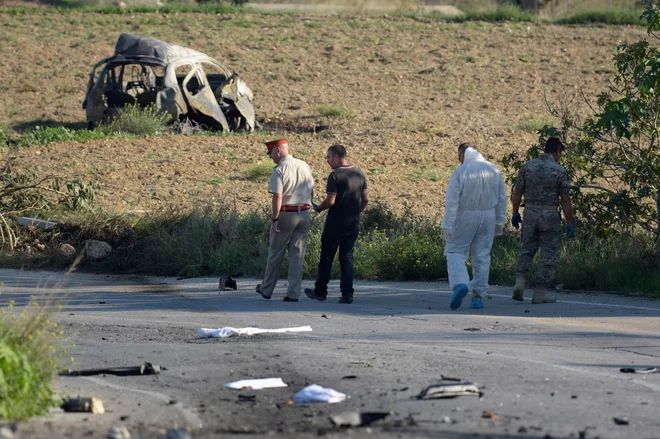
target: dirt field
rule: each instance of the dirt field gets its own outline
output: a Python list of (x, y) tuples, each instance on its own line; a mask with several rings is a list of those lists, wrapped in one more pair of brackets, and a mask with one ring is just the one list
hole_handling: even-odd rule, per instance
[[(17, 166), (95, 182), (98, 205), (111, 211), (152, 211), (170, 205), (194, 206), (229, 198), (243, 212), (267, 206), (266, 177), (249, 177), (267, 165), (262, 142), (285, 134), (294, 154), (311, 163), (321, 193), (329, 170), (324, 160), (326, 147), (337, 142), (346, 144), (352, 159), (366, 172), (373, 198), (401, 211), (407, 204), (416, 215), (441, 218), (446, 184), (457, 162), (456, 147), (462, 141), (472, 141), (494, 162), (512, 150), (525, 148), (536, 141), (534, 130), (548, 120), (543, 95), (555, 102), (561, 94), (576, 96), (580, 90), (592, 97), (604, 90), (613, 72), (611, 58), (618, 44), (644, 36), (642, 27), (578, 27), (508, 23), (502, 24), (471, 23), (455, 24), (398, 17), (343, 17), (321, 16), (149, 14), (138, 15), (52, 14), (35, 13), (23, 15), (0, 15), (1, 96), (0, 125), (20, 130), (37, 125), (85, 126), (81, 105), (88, 74), (96, 61), (111, 55), (120, 32), (138, 33), (198, 49), (224, 62), (230, 69), (238, 71), (254, 91), (258, 119), (267, 127), (288, 131), (283, 134), (270, 132), (247, 135), (142, 138), (59, 144), (1, 151), (3, 161), (9, 159)], [(318, 112), (321, 105), (344, 106), (350, 113), (348, 118), (325, 118)]]

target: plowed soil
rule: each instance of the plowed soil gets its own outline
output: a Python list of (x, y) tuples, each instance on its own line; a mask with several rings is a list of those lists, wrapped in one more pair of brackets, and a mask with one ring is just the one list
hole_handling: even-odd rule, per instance
[[(81, 143), (71, 142), (0, 151), (1, 156), (17, 166), (95, 183), (98, 206), (113, 212), (152, 211), (168, 206), (202, 206), (228, 200), (243, 212), (268, 206), (266, 157), (262, 142), (280, 136), (288, 137), (293, 154), (310, 162), (321, 193), (329, 170), (324, 158), (326, 147), (339, 141), (347, 146), (351, 160), (365, 170), (373, 198), (401, 212), (407, 206), (418, 216), (441, 218), (446, 184), (457, 163), (456, 146), (465, 140), (475, 143), (485, 156), (496, 163), (511, 150), (523, 150), (537, 141), (535, 130), (550, 120), (544, 98), (553, 103), (572, 97), (583, 111), (582, 93), (591, 100), (605, 89), (615, 70), (611, 61), (617, 45), (644, 37), (642, 27), (581, 27), (509, 23), (497, 24), (478, 23), (448, 24), (440, 21), (399, 17), (171, 14), (107, 15), (88, 13), (55, 14), (36, 12), (23, 15), (0, 15), (0, 94), (0, 125), (22, 130), (37, 125), (86, 126), (81, 106), (88, 76), (95, 62), (111, 55), (117, 38), (122, 31), (149, 36), (203, 51), (239, 73), (254, 91), (257, 116), (269, 131), (246, 134), (111, 139)], [(344, 107), (348, 117), (323, 117), (320, 106)]]

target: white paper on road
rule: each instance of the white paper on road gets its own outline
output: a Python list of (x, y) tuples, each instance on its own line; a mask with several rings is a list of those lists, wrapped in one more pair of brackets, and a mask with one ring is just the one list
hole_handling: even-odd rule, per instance
[(298, 327), (274, 329), (262, 329), (254, 327), (239, 328), (227, 327), (217, 329), (201, 328), (198, 332), (199, 335), (206, 338), (225, 338), (240, 335), (252, 335), (264, 333), (273, 333), (296, 332), (311, 332), (312, 328), (309, 326), (301, 326), (303, 327)]
[(265, 378), (267, 379), (262, 379), (242, 380), (234, 382), (231, 382), (225, 385), (226, 388), (238, 390), (249, 388), (253, 390), (257, 390), (269, 388), (288, 387), (286, 383), (285, 384), (281, 378)]
[(324, 388), (316, 384), (312, 384), (304, 388), (295, 394), (292, 400), (297, 403), (316, 402), (320, 402), (335, 403), (344, 401), (346, 399), (346, 395), (329, 388)]

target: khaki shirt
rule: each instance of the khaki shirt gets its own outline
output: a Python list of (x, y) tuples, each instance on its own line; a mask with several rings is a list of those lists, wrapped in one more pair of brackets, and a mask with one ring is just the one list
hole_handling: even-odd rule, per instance
[(268, 188), (269, 193), (278, 194), (282, 194), (282, 205), (294, 205), (311, 204), (312, 192), (314, 185), (311, 169), (307, 163), (288, 154), (280, 160), (273, 170)]
[(525, 206), (531, 207), (536, 205), (537, 206), (559, 207), (559, 195), (569, 193), (570, 185), (567, 172), (563, 167), (556, 163), (552, 156), (548, 154), (544, 154), (538, 158), (528, 161), (521, 167), (516, 181), (515, 188), (524, 194)]

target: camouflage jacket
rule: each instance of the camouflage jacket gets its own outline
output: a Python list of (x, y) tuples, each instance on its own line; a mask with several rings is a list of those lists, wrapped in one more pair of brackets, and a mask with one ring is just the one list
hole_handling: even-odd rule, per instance
[(567, 172), (563, 167), (556, 163), (551, 154), (544, 154), (537, 158), (529, 161), (521, 167), (516, 180), (515, 188), (524, 194), (525, 206), (529, 207), (534, 206), (544, 206), (559, 207), (559, 194), (569, 194), (570, 185)]

